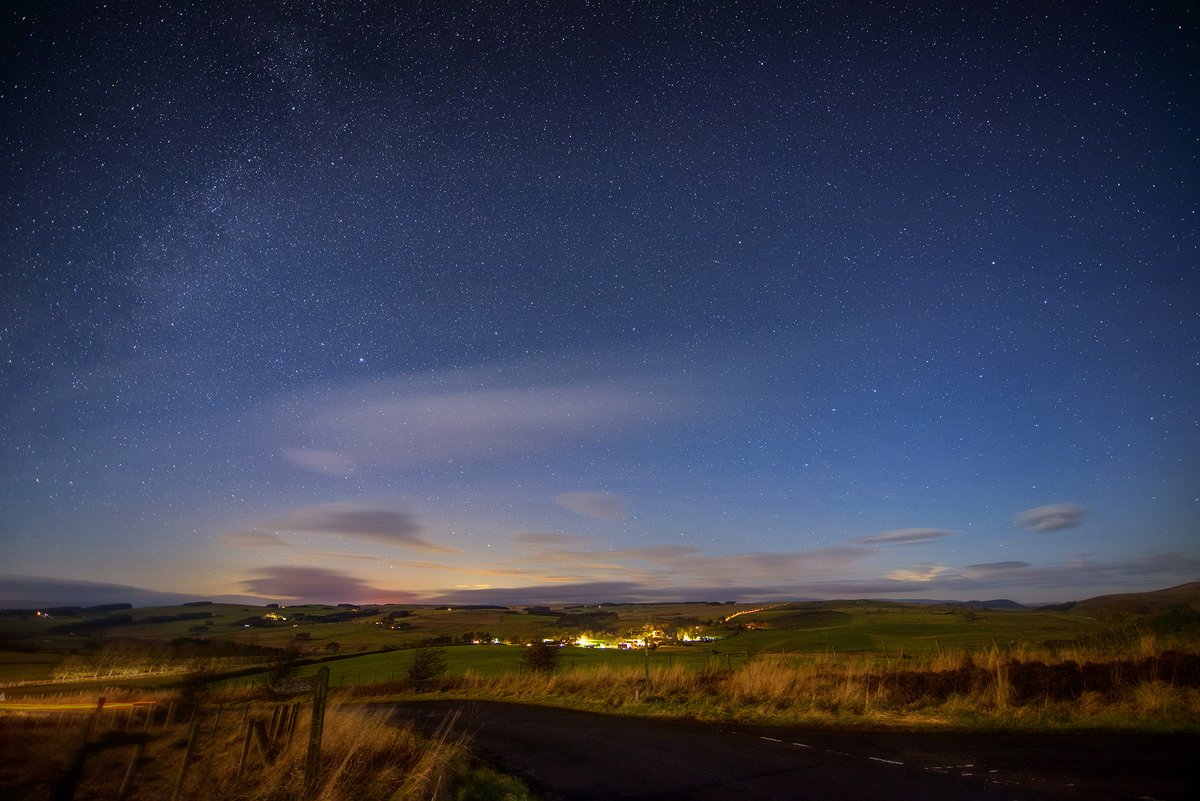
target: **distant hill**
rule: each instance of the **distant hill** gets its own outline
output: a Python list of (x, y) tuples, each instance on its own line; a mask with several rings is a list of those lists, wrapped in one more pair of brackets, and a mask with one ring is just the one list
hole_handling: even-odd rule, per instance
[(1189, 607), (1195, 611), (1200, 612), (1200, 582), (1193, 582), (1169, 588), (1150, 592), (1117, 594), (1099, 596), (1076, 602), (1071, 609), (1095, 615), (1140, 614), (1152, 613), (1179, 606)]
[(964, 602), (960, 605), (967, 608), (975, 609), (998, 610), (1010, 609), (1015, 610), (1026, 609), (1030, 607), (1008, 599), (996, 599), (984, 601), (970, 601)]
[(1017, 610), (1033, 608), (1008, 599), (996, 599), (984, 601), (973, 600), (965, 601), (938, 599), (890, 599), (890, 602), (902, 604), (912, 604), (955, 607), (985, 610)]

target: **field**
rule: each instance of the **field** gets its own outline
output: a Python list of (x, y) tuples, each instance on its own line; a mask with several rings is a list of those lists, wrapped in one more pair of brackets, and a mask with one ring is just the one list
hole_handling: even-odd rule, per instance
[[(311, 605), (284, 608), (199, 603), (176, 607), (15, 610), (0, 614), (0, 680), (9, 696), (89, 691), (104, 687), (179, 688), (211, 695), (260, 693), (273, 684), (302, 679), (327, 666), (331, 687), (349, 697), (385, 699), (420, 694), (514, 699), (628, 713), (852, 723), (869, 718), (880, 725), (1070, 726), (1195, 728), (1200, 680), (1200, 584), (1160, 592), (1096, 599), (1052, 609), (1025, 609), (1012, 604), (922, 604), (876, 601), (809, 602), (754, 605), (724, 603), (628, 604), (543, 608)], [(530, 670), (527, 644), (546, 640), (558, 646), (554, 671)], [(435, 670), (417, 680), (415, 665), (433, 650)]]

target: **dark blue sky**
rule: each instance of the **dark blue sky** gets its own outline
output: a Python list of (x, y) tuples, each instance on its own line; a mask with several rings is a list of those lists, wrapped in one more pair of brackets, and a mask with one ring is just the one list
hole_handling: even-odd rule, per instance
[(252, 594), (273, 600), (491, 599), (528, 601), (858, 596), (1063, 599), (1200, 578), (1200, 288), (1197, 227), (1197, 13), (1185, 5), (1007, 3), (995, 8), (893, 3), (167, 3), (19, 7), (4, 13), (0, 109), (3, 311), (0, 321), (0, 573), (107, 582), (200, 595)]

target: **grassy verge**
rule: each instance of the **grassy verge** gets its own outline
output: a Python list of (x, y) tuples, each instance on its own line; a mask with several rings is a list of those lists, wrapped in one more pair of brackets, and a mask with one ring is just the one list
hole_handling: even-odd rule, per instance
[[(317, 801), (397, 801), (416, 800), (528, 801), (533, 798), (519, 782), (475, 765), (462, 738), (447, 726), (427, 738), (382, 716), (356, 707), (330, 706), (326, 718), (319, 773), (314, 787), (306, 794), (304, 784), (307, 746), (307, 713), (294, 730), (272, 726), (267, 753), (254, 742), (247, 749), (246, 720), (271, 719), (272, 706), (253, 704), (227, 708), (222, 716), (207, 706), (195, 716), (181, 702), (177, 722), (169, 722), (165, 713), (170, 699), (162, 697), (156, 711), (148, 717), (144, 706), (128, 712), (113, 698), (113, 709), (100, 715), (88, 739), (89, 751), (74, 798), (78, 801), (118, 798), (138, 741), (144, 743), (141, 765), (125, 796), (130, 801), (172, 798), (178, 785), (178, 799), (228, 798), (232, 801), (270, 801), (305, 798)], [(87, 714), (47, 711), (16, 713), (0, 714), (0, 796), (17, 801), (50, 800), (79, 751)], [(181, 782), (180, 777), (193, 730), (193, 754)], [(71, 700), (89, 699), (56, 699), (60, 710)]]
[[(1195, 643), (1145, 641), (1134, 651), (1016, 649), (950, 653), (912, 658), (894, 656), (764, 655), (732, 668), (715, 660), (700, 668), (686, 663), (596, 664), (564, 669), (549, 675), (529, 672), (446, 675), (426, 697), (476, 698), (562, 706), (611, 713), (812, 725), (1029, 730), (1103, 729), (1107, 730), (1200, 731), (1200, 654)], [(413, 689), (399, 683), (347, 688), (346, 693), (378, 701), (413, 697)]]

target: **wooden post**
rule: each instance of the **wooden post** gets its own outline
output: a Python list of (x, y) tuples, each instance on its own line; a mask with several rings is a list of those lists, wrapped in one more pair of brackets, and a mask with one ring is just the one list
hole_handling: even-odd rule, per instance
[(253, 734), (253, 720), (245, 720), (245, 729), (246, 729), (238, 765), (238, 774), (241, 774), (245, 768), (251, 746)]
[(134, 751), (121, 785), (118, 792), (117, 801), (125, 801), (128, 797), (137, 774), (140, 768), (145, 748), (145, 741), (140, 741), (135, 744)]
[(88, 753), (88, 741), (95, 722), (102, 712), (106, 699), (100, 696), (95, 710), (85, 722), (79, 741), (66, 770), (55, 787), (51, 797), (53, 801), (72, 801), (78, 783), (81, 777)]
[(644, 651), (644, 659), (645, 679), (647, 690), (649, 691), (651, 683), (651, 677), (649, 663), (649, 639), (647, 635), (645, 640)]
[(315, 788), (319, 774), (320, 766), (321, 744), (323, 732), (324, 716), (328, 692), (329, 670), (328, 666), (323, 666), (318, 670), (314, 680), (312, 713), (305, 774), (305, 793), (311, 793)]
[(176, 780), (171, 798), (174, 801), (179, 797), (186, 773), (194, 756), (201, 722), (198, 718), (193, 717), (189, 733), (188, 741), (178, 775)]
[(274, 759), (274, 752), (271, 746), (264, 721), (256, 719), (251, 722), (251, 727), (254, 737), (258, 744), (263, 756), (264, 763), (271, 764)]
[(287, 743), (290, 744), (292, 740), (296, 726), (299, 714), (300, 705), (298, 702), (292, 704), (287, 729)]

